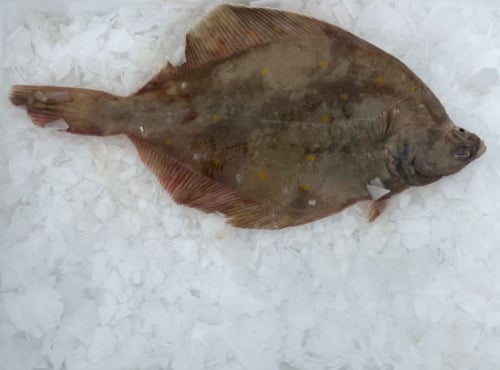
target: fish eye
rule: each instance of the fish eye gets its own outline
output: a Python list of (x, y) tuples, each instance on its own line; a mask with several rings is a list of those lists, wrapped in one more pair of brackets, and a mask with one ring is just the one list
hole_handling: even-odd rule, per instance
[(462, 148), (457, 149), (454, 153), (455, 158), (458, 159), (466, 159), (470, 157), (470, 151), (466, 148), (462, 147)]
[(464, 133), (466, 132), (465, 129), (464, 129), (460, 127), (458, 129), (459, 132)]

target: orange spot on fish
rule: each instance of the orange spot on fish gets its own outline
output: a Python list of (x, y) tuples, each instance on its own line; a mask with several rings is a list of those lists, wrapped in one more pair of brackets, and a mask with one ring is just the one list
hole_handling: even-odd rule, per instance
[(349, 100), (349, 94), (347, 93), (341, 93), (339, 96), (341, 100), (345, 102)]
[(417, 89), (416, 87), (412, 87), (409, 89), (410, 93), (416, 93)]
[(224, 41), (223, 40), (219, 40), (218, 45), (219, 49), (222, 50), (226, 49), (226, 45)]
[(264, 171), (260, 170), (257, 174), (257, 175), (260, 180), (265, 180), (267, 176)]
[(276, 25), (273, 27), (273, 30), (278, 33), (282, 31), (280, 30), (282, 30), (280, 26)]
[(317, 95), (318, 94), (318, 90), (316, 89), (312, 89), (312, 93), (313, 95)]
[(214, 158), (214, 163), (217, 167), (218, 166), (222, 165), (223, 161), (221, 160), (223, 159), (217, 158), (215, 160)]
[(266, 67), (262, 69), (261, 72), (262, 76), (268, 76), (270, 72), (269, 68)]
[(215, 114), (212, 117), (212, 122), (215, 123), (219, 122), (221, 118), (219, 115)]
[(319, 63), (319, 64), (322, 69), (326, 69), (327, 68), (329, 64), (327, 60), (321, 60)]
[(172, 139), (168, 138), (165, 140), (165, 144), (170, 146), (171, 144), (172, 146)]
[(309, 189), (309, 185), (307, 183), (303, 183), (299, 185), (299, 189), (304, 191), (308, 191)]
[(322, 118), (322, 122), (325, 123), (331, 122), (330, 121), (331, 118), (329, 114), (325, 114)]
[(248, 31), (249, 36), (253, 38), (257, 36), (256, 35), (255, 31), (251, 30)]
[(383, 77), (382, 76), (378, 76), (376, 82), (377, 87), (381, 87), (384, 86), (385, 82)]
[(307, 154), (305, 157), (306, 160), (309, 161), (314, 161), (315, 159), (315, 155), (313, 154)]

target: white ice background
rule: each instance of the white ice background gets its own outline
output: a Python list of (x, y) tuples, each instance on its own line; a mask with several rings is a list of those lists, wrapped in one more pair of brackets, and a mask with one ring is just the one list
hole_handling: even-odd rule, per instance
[(182, 62), (184, 33), (220, 1), (14, 1), (0, 3), (0, 321), (0, 369), (110, 370), (117, 369), (253, 370), (498, 369), (500, 365), (500, 2), (496, 0), (282, 0), (234, 1), (239, 4), (274, 7), (301, 12), (339, 25), (398, 56), (435, 91), (456, 123), (482, 136), (488, 148), (484, 156), (457, 174), (429, 186), (413, 188), (392, 199), (386, 211), (373, 223), (366, 222), (367, 204), (358, 204), (338, 214), (307, 225), (278, 231), (239, 230), (226, 225), (222, 217), (176, 205), (141, 162), (132, 144), (123, 137), (85, 137), (33, 126), (25, 112), (8, 104), (7, 93), (13, 83), (82, 86), (125, 95), (139, 88), (167, 62)]

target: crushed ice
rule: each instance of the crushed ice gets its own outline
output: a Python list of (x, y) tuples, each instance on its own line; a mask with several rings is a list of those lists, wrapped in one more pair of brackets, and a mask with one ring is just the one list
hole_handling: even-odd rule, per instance
[[(500, 362), (500, 286), (500, 255), (498, 251), (500, 203), (498, 159), (500, 155), (498, 57), (500, 53), (500, 35), (495, 30), (500, 21), (495, 2), (404, 1), (316, 0), (257, 0), (249, 4), (296, 10), (336, 23), (390, 51), (403, 60), (436, 91), (455, 121), (482, 134), (489, 151), (478, 161), (450, 179), (402, 193), (389, 201), (385, 216), (369, 225), (358, 205), (339, 214), (304, 226), (274, 232), (237, 230), (225, 224), (224, 218), (176, 205), (141, 163), (132, 144), (122, 137), (97, 138), (76, 136), (33, 127), (24, 111), (8, 106), (4, 93), (0, 145), (0, 369), (209, 369), (432, 369), (455, 368), (495, 369)], [(38, 1), (28, 0), (21, 3), (1, 2), (0, 12), (5, 80), (2, 92), (13, 83), (55, 84), (96, 88), (124, 95), (136, 91), (168, 61), (177, 64), (184, 60), (184, 32), (216, 4), (202, 0), (179, 2), (154, 0), (113, 6), (106, 3), (43, 2), (43, 12)], [(383, 184), (374, 181), (367, 185), (373, 200), (386, 195)], [(38, 96), (66, 100), (67, 96)]]

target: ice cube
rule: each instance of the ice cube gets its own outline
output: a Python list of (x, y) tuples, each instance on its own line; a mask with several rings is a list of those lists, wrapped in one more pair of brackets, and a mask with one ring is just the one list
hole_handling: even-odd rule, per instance
[(134, 44), (134, 40), (130, 35), (125, 29), (113, 29), (109, 32), (107, 41), (105, 45), (105, 50), (110, 52), (123, 53), (127, 53), (131, 49)]
[(29, 152), (27, 148), (21, 149), (16, 153), (13, 154), (9, 161), (8, 167), (10, 176), (12, 180), (16, 185), (20, 185), (24, 183), (30, 176), (33, 171), (33, 161)]
[(386, 195), (390, 193), (390, 190), (385, 188), (369, 184), (369, 185), (366, 186), (372, 200), (376, 200), (381, 198)]
[(360, 12), (360, 7), (361, 7), (358, 1), (354, 0), (342, 0), (343, 3), (350, 14), (352, 18), (356, 19)]
[(65, 320), (65, 330), (74, 337), (87, 345), (87, 346), (91, 344), (97, 327), (98, 321), (97, 304), (91, 300), (83, 300), (79, 302), (80, 306), (76, 311), (68, 315)]
[(218, 238), (218, 239), (222, 238), (224, 234), (224, 230), (226, 226), (226, 222), (224, 217), (218, 214), (204, 214), (199, 216), (202, 217), (201, 224), (202, 229), (205, 235), (210, 238)]
[(490, 89), (498, 84), (499, 80), (499, 76), (497, 68), (490, 67), (486, 67), (481, 69), (466, 81), (466, 86), (477, 91), (481, 93), (487, 93)]
[(0, 365), (0, 369), (11, 370), (19, 370), (47, 368), (47, 365), (43, 359), (40, 352), (37, 347), (36, 342), (37, 341), (31, 340), (24, 335), (19, 335), (7, 339), (0, 347), (0, 357), (2, 360)]
[(88, 353), (89, 359), (92, 363), (96, 363), (100, 361), (103, 357), (108, 356), (112, 353), (116, 343), (116, 338), (111, 328), (109, 327), (98, 327), (95, 332), (93, 342), (89, 348)]
[(59, 370), (62, 368), (62, 364), (66, 361), (67, 353), (75, 353), (74, 351), (80, 346), (80, 342), (72, 337), (65, 329), (64, 325), (55, 332), (53, 337), (51, 336), (50, 344), (50, 348), (47, 354), (52, 366), (51, 368), (55, 370)]
[(11, 61), (8, 65), (23, 65), (31, 61), (34, 57), (34, 53), (33, 48), (31, 42), (31, 35), (29, 30), (24, 26), (20, 26), (9, 35), (7, 39), (7, 50), (9, 50), (8, 56), (9, 55), (13, 57), (10, 57)]
[(98, 200), (96, 205), (94, 209), (94, 213), (99, 220), (103, 222), (109, 220), (113, 215), (115, 211), (115, 205), (111, 198), (110, 199), (109, 195), (106, 194), (103, 196)]
[(156, 299), (149, 301), (145, 302), (142, 306), (142, 315), (146, 321), (150, 322), (154, 325), (161, 325), (166, 322), (168, 322), (168, 317), (166, 309), (161, 300)]
[(60, 324), (60, 320), (63, 310), (63, 305), (58, 294), (53, 289), (35, 289), (29, 291), (24, 294), (10, 294), (5, 296), (4, 305), (7, 317), (19, 330), (28, 332), (39, 339), (43, 334), (53, 330), (56, 326)]
[(113, 295), (108, 293), (104, 297), (104, 299), (98, 310), (100, 324), (105, 325), (109, 323), (113, 318), (118, 308), (117, 301)]

